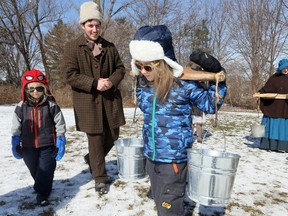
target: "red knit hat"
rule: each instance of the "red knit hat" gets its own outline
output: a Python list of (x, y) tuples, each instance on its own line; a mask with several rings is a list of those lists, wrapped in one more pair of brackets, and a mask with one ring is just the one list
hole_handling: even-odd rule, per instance
[(46, 77), (41, 71), (35, 69), (31, 69), (33, 70), (27, 71), (23, 74), (21, 81), (22, 81), (22, 101), (26, 100), (25, 99), (25, 88), (27, 84), (34, 82), (38, 82), (43, 83), (47, 88), (49, 92), (49, 86)]

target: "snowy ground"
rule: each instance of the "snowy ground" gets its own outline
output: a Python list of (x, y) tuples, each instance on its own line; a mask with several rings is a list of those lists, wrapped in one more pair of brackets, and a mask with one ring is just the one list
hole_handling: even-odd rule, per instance
[[(57, 165), (53, 190), (50, 199), (52, 205), (45, 207), (39, 207), (35, 205), (35, 195), (32, 188), (32, 179), (23, 161), (14, 159), (11, 152), (10, 133), (12, 114), (15, 106), (0, 106), (0, 139), (2, 144), (0, 161), (1, 165), (0, 170), (1, 174), (0, 181), (0, 216), (25, 215), (33, 216), (39, 215), (46, 216), (55, 215), (64, 216), (68, 215), (79, 216), (98, 216), (156, 216), (154, 201), (147, 197), (149, 186), (149, 181), (147, 177), (141, 179), (131, 180), (118, 178), (117, 157), (114, 147), (107, 157), (106, 165), (109, 178), (112, 182), (107, 195), (100, 196), (94, 192), (94, 183), (89, 172), (88, 167), (84, 162), (83, 157), (87, 152), (87, 142), (85, 134), (75, 131), (73, 114), (72, 109), (63, 109), (68, 129), (66, 153), (63, 159)], [(288, 215), (288, 166), (287, 153), (270, 152), (258, 149), (259, 139), (250, 137), (250, 126), (254, 123), (260, 123), (260, 117), (255, 113), (227, 112), (218, 112), (218, 127), (212, 127), (214, 115), (207, 115), (207, 123), (204, 129), (208, 131), (207, 136), (202, 144), (195, 143), (192, 148), (212, 149), (218, 151), (223, 151), (225, 142), (227, 152), (241, 155), (230, 201), (226, 207), (206, 207), (192, 201), (186, 196), (185, 212), (187, 216), (201, 215), (258, 216), (258, 215), (277, 216)], [(135, 137), (138, 132), (140, 137), (142, 120), (140, 110), (137, 109), (138, 128), (133, 122), (134, 109), (125, 109), (127, 125), (121, 129), (121, 138)]]

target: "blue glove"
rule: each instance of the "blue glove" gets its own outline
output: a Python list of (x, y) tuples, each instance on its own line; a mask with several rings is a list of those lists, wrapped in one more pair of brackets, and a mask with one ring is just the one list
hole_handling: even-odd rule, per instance
[(66, 140), (65, 136), (58, 136), (56, 139), (56, 148), (58, 148), (58, 151), (57, 155), (55, 159), (58, 161), (60, 161), (64, 155), (65, 151)]
[(17, 159), (22, 159), (22, 149), (20, 145), (20, 136), (12, 136), (12, 150), (13, 156)]

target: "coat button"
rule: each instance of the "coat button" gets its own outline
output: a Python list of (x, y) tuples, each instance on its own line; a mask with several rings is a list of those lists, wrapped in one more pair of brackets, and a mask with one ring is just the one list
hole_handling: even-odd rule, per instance
[(98, 68), (98, 65), (96, 64), (95, 63), (94, 68)]

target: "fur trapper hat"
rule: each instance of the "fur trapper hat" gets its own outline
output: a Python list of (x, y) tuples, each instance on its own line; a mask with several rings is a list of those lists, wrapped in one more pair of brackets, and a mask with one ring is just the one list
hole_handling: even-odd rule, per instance
[(178, 77), (182, 75), (183, 71), (183, 67), (179, 64), (177, 62), (174, 51), (172, 41), (172, 36), (170, 30), (164, 25), (159, 25), (157, 26), (144, 26), (139, 29), (134, 36), (134, 39), (130, 42), (129, 46), (130, 50), (130, 53), (132, 57), (131, 65), (132, 71), (134, 75), (139, 75), (139, 70), (136, 68), (135, 63), (136, 60), (141, 61), (153, 61), (162, 59), (173, 69), (173, 73), (174, 77)]
[(83, 3), (80, 7), (80, 18), (79, 23), (82, 24), (89, 20), (95, 19), (100, 21), (101, 23), (101, 15), (97, 4), (91, 1)]

